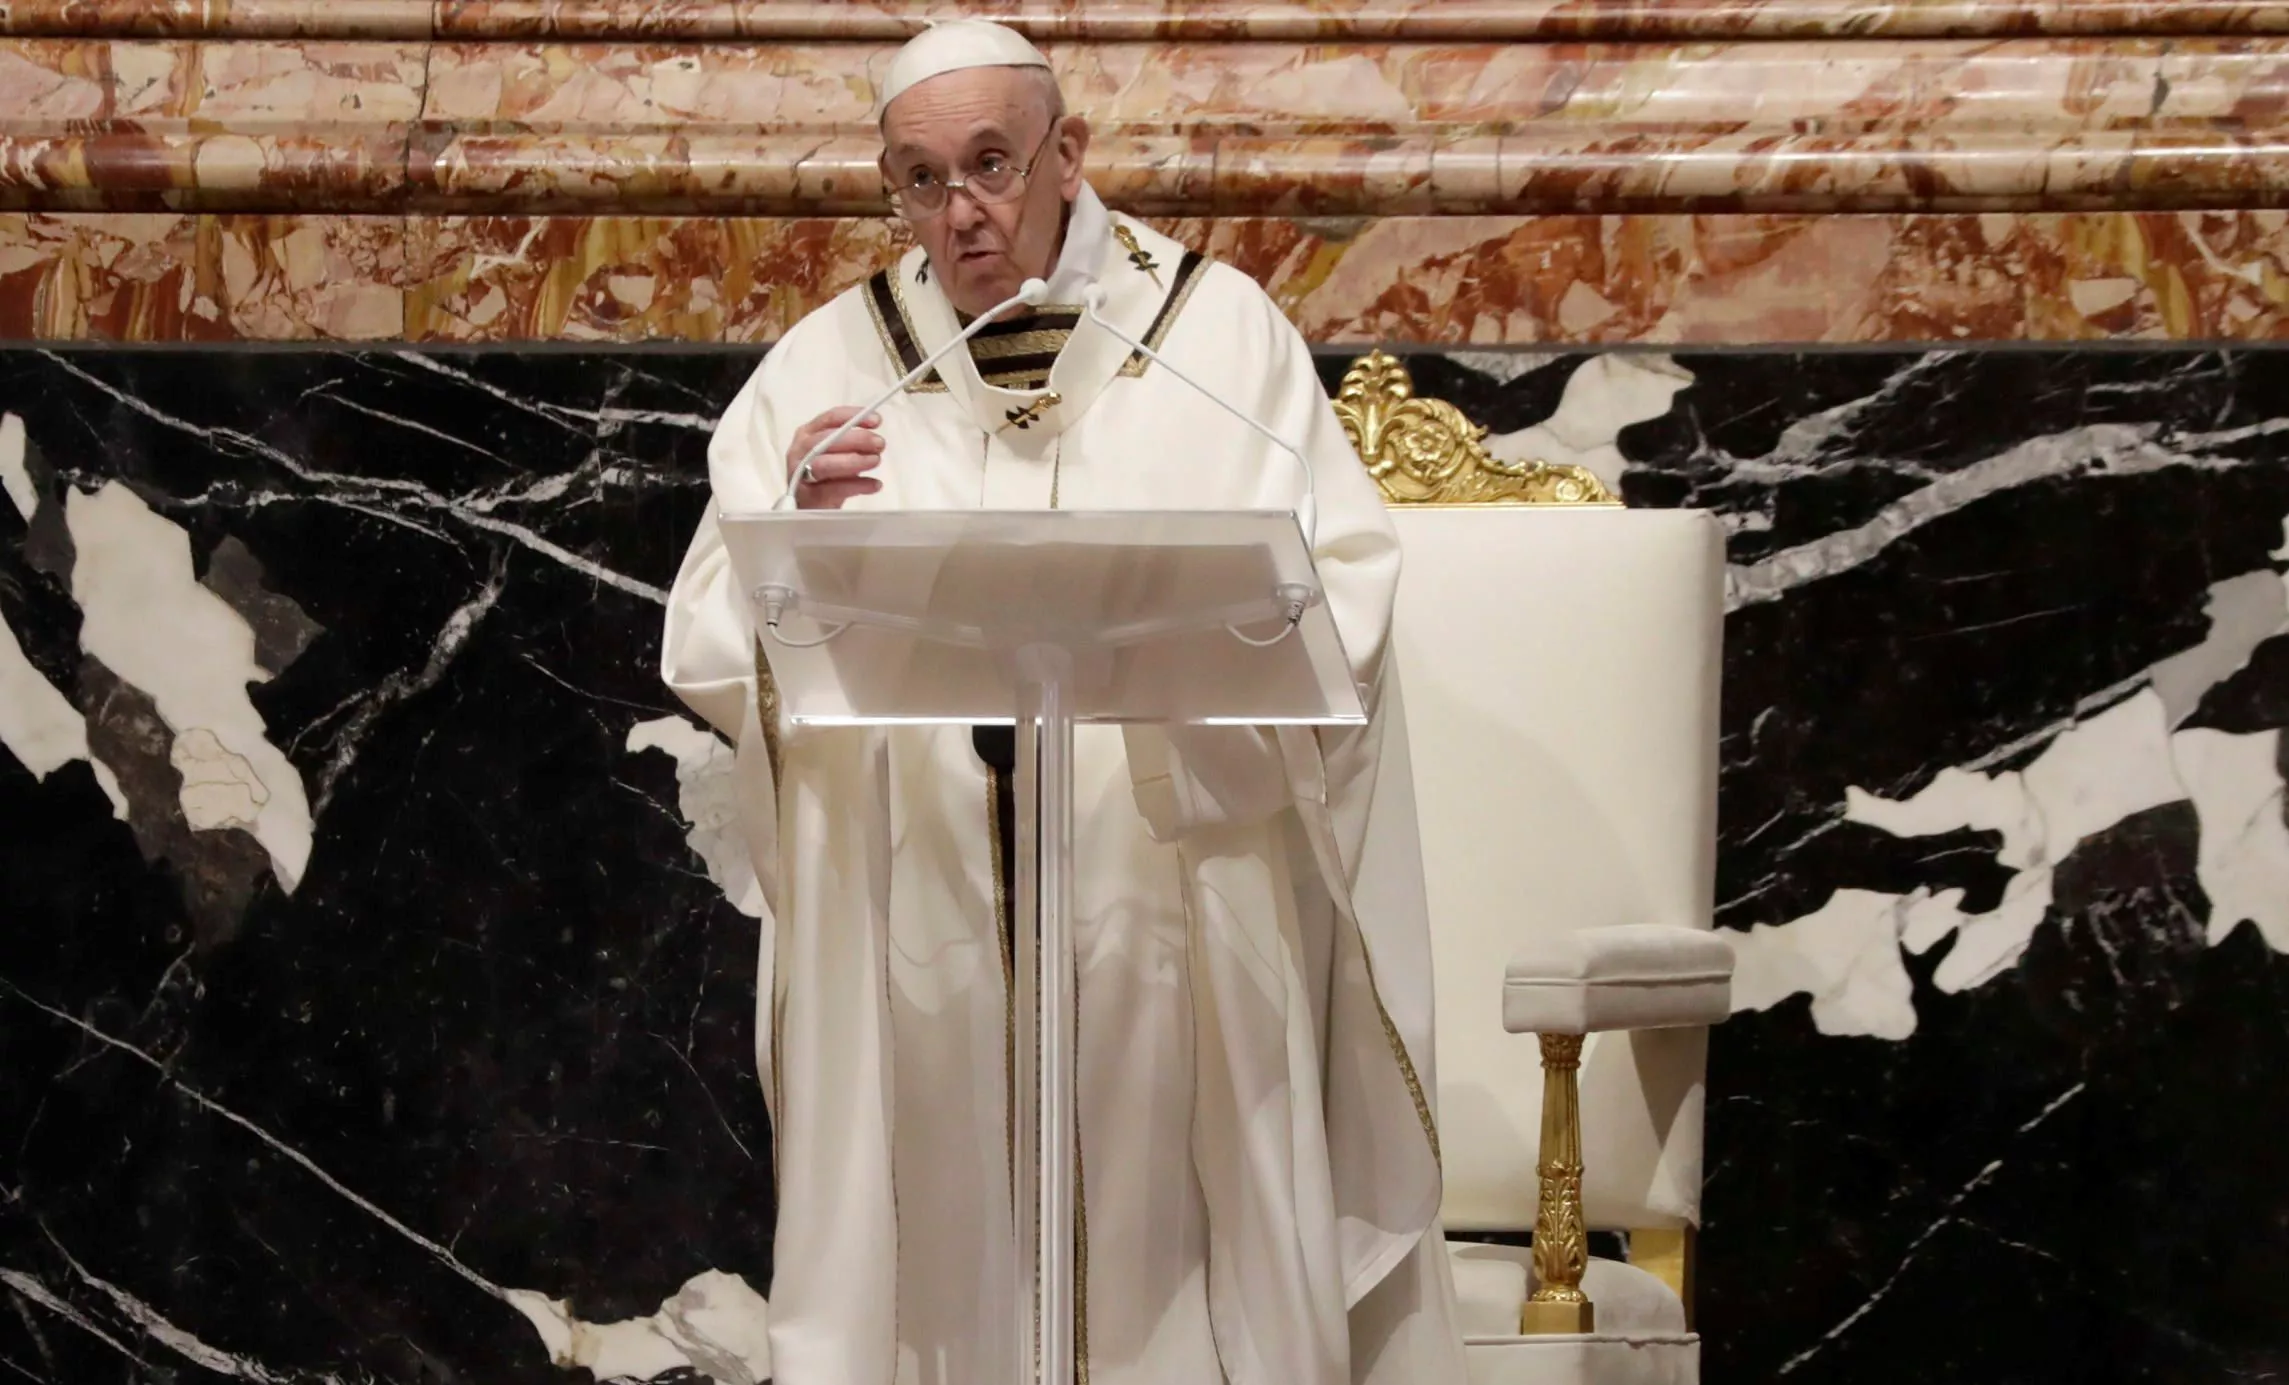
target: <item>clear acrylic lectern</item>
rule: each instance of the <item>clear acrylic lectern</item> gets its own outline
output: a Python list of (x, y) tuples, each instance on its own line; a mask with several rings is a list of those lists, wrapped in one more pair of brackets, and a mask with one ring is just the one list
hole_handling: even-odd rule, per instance
[(1033, 1018), (1035, 1043), (1017, 1045), (1015, 1211), (1019, 1224), (1018, 1340), (1030, 1385), (1074, 1385), (1074, 1062), (1071, 844), (1073, 729), (1077, 723), (1358, 724), (1366, 717), (1297, 518), (1288, 512), (780, 511), (722, 516), (721, 527), (790, 726), (938, 723), (1017, 726), (1015, 1012)]

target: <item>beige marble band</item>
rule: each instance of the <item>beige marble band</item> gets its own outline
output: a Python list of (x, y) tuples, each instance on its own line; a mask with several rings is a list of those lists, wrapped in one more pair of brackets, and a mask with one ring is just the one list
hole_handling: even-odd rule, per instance
[[(2289, 38), (1728, 43), (1724, 44), (1075, 43), (1049, 49), (1074, 104), (1098, 130), (1090, 175), (1113, 204), (1145, 214), (1199, 216), (2237, 208), (2289, 202)], [(881, 214), (872, 132), (876, 82), (893, 48), (882, 44), (611, 44), (9, 38), (0, 42), (0, 209), (755, 215)]]
[(60, 340), (764, 341), (896, 252), (872, 163), (875, 84), (898, 37), (929, 16), (965, 11), (1009, 15), (1045, 41), (1074, 105), (1094, 122), (1091, 177), (1110, 199), (1260, 277), (1315, 342), (1504, 345), (2271, 339), (2288, 315), (2289, 5), (2175, 0), (1321, 0), (1062, 0), (1006, 5), (754, 0), (0, 0), (0, 290), (0, 338)]
[(954, 13), (993, 14), (1041, 39), (1338, 41), (1372, 39), (1524, 42), (1578, 39), (1644, 41), (1841, 37), (1882, 38), (2289, 33), (2289, 15), (2280, 4), (2233, 0), (1617, 0), (1003, 0), (534, 0), (8, 0), (0, 9), (0, 33), (15, 35), (281, 38), (574, 38), (594, 40), (896, 41), (933, 17)]

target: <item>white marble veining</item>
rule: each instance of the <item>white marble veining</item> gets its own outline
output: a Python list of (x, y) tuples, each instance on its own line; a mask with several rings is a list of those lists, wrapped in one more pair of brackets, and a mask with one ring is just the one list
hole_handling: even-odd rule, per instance
[(71, 761), (89, 761), (98, 781), (112, 803), (115, 818), (126, 820), (129, 803), (111, 769), (91, 755), (84, 718), (61, 693), (46, 681), (25, 655), (14, 631), (0, 619), (0, 744), (39, 780)]
[(38, 491), (29, 474), (26, 461), (27, 434), (21, 418), (13, 413), (0, 414), (0, 488), (9, 498), (20, 515), (29, 522), (39, 504)]
[(71, 591), (82, 612), (81, 647), (111, 671), (149, 696), (176, 738), (176, 766), (186, 771), (180, 805), (194, 828), (241, 826), (266, 848), (279, 883), (289, 893), (297, 886), (311, 851), (313, 822), (300, 773), (273, 743), (246, 690), (269, 677), (257, 661), (255, 634), (241, 615), (197, 581), (186, 531), (151, 510), (138, 495), (114, 481), (92, 493), (71, 491), (64, 508), (76, 552)]
[[(338, 1376), (328, 1373), (308, 1375), (280, 1372), (248, 1357), (213, 1345), (177, 1325), (151, 1305), (91, 1272), (49, 1235), (50, 1244), (81, 1284), (107, 1300), (120, 1319), (173, 1353), (213, 1373), (262, 1385), (343, 1385)], [(96, 1335), (117, 1346), (109, 1335), (98, 1331)], [(91, 1326), (74, 1314), (77, 1325)]]
[[(201, 425), (172, 414), (82, 368), (60, 353), (45, 353), (60, 369), (144, 417), (218, 447), (262, 458), (315, 489), (309, 496), (252, 496), (248, 504), (302, 498), (343, 508), (443, 540), (445, 535), (429, 521), (441, 517), (502, 538), (606, 585), (664, 606), (667, 594), (663, 587), (636, 579), (559, 545), (530, 527), (491, 515), (468, 497), (445, 495), (410, 479), (345, 474), (317, 468), (246, 432), (225, 427)], [(694, 418), (641, 410), (578, 410), (552, 405), (543, 408), (415, 352), (405, 358), (572, 428), (571, 419), (584, 419), (599, 438), (635, 422), (689, 427)], [(367, 414), (395, 422), (411, 422), (379, 410), (366, 409)]]
[(1823, 1033), (1856, 1033), (1897, 1040), (1912, 1036), (1916, 1022), (1911, 980), (1901, 959), (1900, 940), (1912, 930), (1930, 932), (1932, 914), (1945, 916), (1949, 927), (1959, 920), (1960, 890), (1933, 895), (1921, 889), (1904, 895), (1858, 889), (1840, 889), (1817, 911), (1781, 926), (1760, 925), (1731, 936), (1735, 957), (1732, 1001), (1736, 1010), (1763, 1010), (1798, 992), (1811, 995), (1814, 1024)]
[(389, 710), (438, 684), (474, 632), (495, 606), (505, 585), (505, 573), (497, 566), (481, 589), (451, 613), (440, 628), (420, 669), (399, 669), (330, 709), (319, 723), (335, 725), (330, 756), (317, 773), (314, 814), (323, 814), (336, 788), (362, 752), (369, 732)]
[(2209, 900), (2207, 940), (2217, 944), (2242, 922), (2253, 924), (2271, 947), (2289, 952), (2289, 825), (2284, 824), (2278, 730), (2243, 735), (2179, 726), (2209, 690), (2245, 667), (2260, 642), (2289, 631), (2289, 575), (2263, 569), (2214, 583), (2207, 597), (2208, 631), (2198, 644), (2158, 662), (2118, 691), (2123, 695), (2051, 730), (2042, 749), (2025, 768), (1990, 772), (1996, 754), (1940, 771), (1916, 793), (1896, 800), (1855, 788), (1848, 790), (1842, 820), (1904, 838), (1971, 829), (2000, 834), (1995, 860), (2012, 871), (1997, 907), (1977, 914), (1960, 912), (1961, 890), (1899, 894), (1844, 888), (1811, 914), (1737, 935), (1736, 1009), (1763, 1009), (1793, 994), (1808, 993), (1820, 1032), (1904, 1039), (1914, 1032), (1915, 1016), (1899, 951), (1921, 954), (1952, 934), (1956, 943), (1934, 972), (1934, 984), (1952, 993), (1982, 985), (2014, 966), (2052, 909), (2055, 872), (2082, 843), (2138, 813), (2173, 803), (2190, 802), (2199, 823), (2198, 877)]
[[(1962, 1222), (1964, 1203), (2011, 1168), (2008, 1157), (1991, 1158), (1947, 1199), (1939, 1216), (1924, 1227), (1909, 1244), (1901, 1258), (1881, 1284), (1842, 1319), (1810, 1345), (1781, 1363), (1775, 1374), (1788, 1376), (1815, 1358), (1868, 1317), (1887, 1298), (1914, 1265), (1934, 1236)], [(2077, 1082), (2053, 1099), (2016, 1129), (2015, 1135), (2025, 1137), (2086, 1091), (2087, 1083)]]
[(2192, 728), (2173, 737), (2174, 758), (2202, 828), (2196, 873), (2210, 907), (2206, 936), (2214, 945), (2245, 921), (2253, 925), (2273, 949), (2289, 953), (2289, 821), (2284, 820), (2284, 783), (2278, 767), (2281, 730), (2239, 735)]
[[(654, 1316), (597, 1325), (579, 1320), (565, 1303), (539, 1291), (500, 1285), (334, 1176), (306, 1154), (248, 1118), (181, 1080), (158, 1057), (82, 1019), (41, 1001), (0, 976), (0, 994), (81, 1032), (89, 1039), (150, 1069), (188, 1101), (245, 1133), (487, 1295), (514, 1309), (531, 1324), (557, 1366), (588, 1369), (596, 1380), (651, 1379), (677, 1369), (697, 1370), (719, 1385), (765, 1385), (770, 1376), (767, 1301), (738, 1275), (712, 1269), (691, 1278)], [(147, 1305), (87, 1273), (66, 1254), (65, 1259), (87, 1284), (110, 1299), (126, 1320), (182, 1356), (219, 1373), (268, 1385), (343, 1385), (334, 1376), (284, 1376), (246, 1358), (211, 1346), (173, 1324)], [(0, 1282), (134, 1358), (139, 1353), (29, 1275), (0, 1265)]]
[(2206, 637), (2193, 647), (2156, 663), (2148, 675), (2173, 727), (2194, 711), (2202, 695), (2245, 666), (2262, 642), (2289, 630), (2289, 576), (2261, 569), (2212, 584), (2205, 602), (2208, 625)]
[(588, 1323), (573, 1315), (566, 1303), (526, 1290), (508, 1290), (508, 1301), (533, 1325), (558, 1367), (587, 1370), (596, 1381), (651, 1380), (674, 1371), (695, 1371), (719, 1385), (766, 1385), (771, 1377), (767, 1302), (740, 1276), (710, 1269), (692, 1278), (653, 1315), (610, 1323)]
[[(1971, 465), (1935, 476), (1925, 485), (1888, 505), (1870, 519), (1749, 563), (1729, 565), (1727, 581), (1728, 610), (1777, 599), (1794, 588), (1856, 569), (1914, 531), (1998, 493), (2058, 477), (2121, 478), (2175, 468), (2225, 471), (2243, 463), (2230, 453), (2210, 451), (2241, 438), (2224, 435), (2180, 440), (2174, 447), (2160, 443), (2158, 424), (2098, 424), (2033, 439)], [(1893, 467), (1909, 474), (1916, 468)]]
[(1560, 360), (1562, 353), (1530, 350), (1508, 350), (1468, 351), (1454, 351), (1446, 357), (1452, 362), (1483, 375), (1498, 383), (1507, 383)]
[(1522, 430), (1489, 436), (1484, 444), (1497, 460), (1584, 466), (1609, 487), (1617, 488), (1627, 464), (1616, 443), (1621, 432), (1631, 425), (1662, 417), (1672, 409), (1675, 396), (1693, 383), (1694, 376), (1667, 356), (1654, 354), (1606, 354), (1583, 363), (1567, 381), (1558, 409), (1547, 419)]
[(1909, 800), (1892, 801), (1854, 789), (1848, 796), (1847, 819), (1902, 837), (1924, 836), (1967, 828), (2000, 832), (2002, 840), (1995, 859), (2015, 871), (1997, 908), (1927, 932), (1911, 932), (1901, 940), (1912, 952), (1923, 953), (1950, 930), (1960, 935), (1934, 976), (1942, 990), (1959, 991), (1984, 983), (2016, 963), (2051, 907), (2056, 868), (2086, 839), (2139, 812), (2185, 799), (2187, 792), (2172, 763), (2170, 740), (2160, 697), (2148, 689), (2061, 734), (2024, 770), (1993, 774), (1947, 769)]
[[(13, 628), (0, 618), (0, 744), (39, 780), (72, 761), (87, 761), (112, 804), (115, 818), (126, 820), (128, 801), (112, 770), (91, 754), (84, 716), (30, 663)], [(26, 437), (21, 420), (14, 414), (0, 415), (0, 487), (26, 522), (32, 521), (42, 502), (25, 466)]]
[(416, 1230), (327, 1171), (304, 1152), (247, 1117), (185, 1082), (169, 1065), (141, 1047), (117, 1037), (87, 1020), (39, 1000), (0, 976), (0, 993), (82, 1033), (90, 1040), (149, 1069), (193, 1105), (246, 1133), (265, 1147), (314, 1178), (327, 1189), (421, 1250), (470, 1285), (506, 1303), (510, 1293), (457, 1257), (451, 1249)]
[(629, 730), (625, 747), (630, 754), (651, 750), (666, 753), (675, 760), (679, 786), (678, 807), (687, 827), (687, 840), (708, 875), (734, 907), (750, 918), (763, 918), (768, 911), (739, 819), (735, 773), (736, 753), (715, 734), (681, 717), (667, 716), (638, 723)]
[(652, 424), (685, 429), (712, 435), (717, 419), (704, 414), (674, 411), (615, 408), (583, 408), (524, 397), (484, 380), (433, 355), (413, 350), (396, 352), (397, 359), (411, 365), (449, 378), (516, 408), (577, 432), (584, 424), (599, 438), (611, 436), (629, 425)]

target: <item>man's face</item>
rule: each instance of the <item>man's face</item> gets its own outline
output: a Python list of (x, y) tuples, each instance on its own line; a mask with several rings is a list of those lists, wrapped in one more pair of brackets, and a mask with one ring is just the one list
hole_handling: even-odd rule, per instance
[(965, 189), (950, 191), (942, 211), (911, 223), (943, 291), (959, 312), (975, 316), (1014, 295), (1027, 278), (1048, 277), (1058, 252), (1064, 204), (1079, 194), (1087, 129), (1077, 117), (1054, 121), (1040, 69), (984, 67), (945, 73), (914, 85), (892, 102), (884, 113), (882, 171), (892, 190), (968, 178), (988, 169), (1030, 169), (1020, 196), (1008, 202), (983, 202)]

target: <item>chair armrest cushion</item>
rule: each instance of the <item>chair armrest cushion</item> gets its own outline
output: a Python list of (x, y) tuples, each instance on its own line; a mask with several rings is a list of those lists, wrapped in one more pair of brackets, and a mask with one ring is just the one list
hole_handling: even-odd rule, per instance
[(1505, 1029), (1515, 1033), (1585, 1034), (1602, 1031), (1715, 1025), (1729, 1015), (1733, 953), (1725, 939), (1712, 931), (1673, 925), (1643, 924), (1582, 929), (1537, 939), (1518, 952), (1506, 967), (1503, 1002)]

